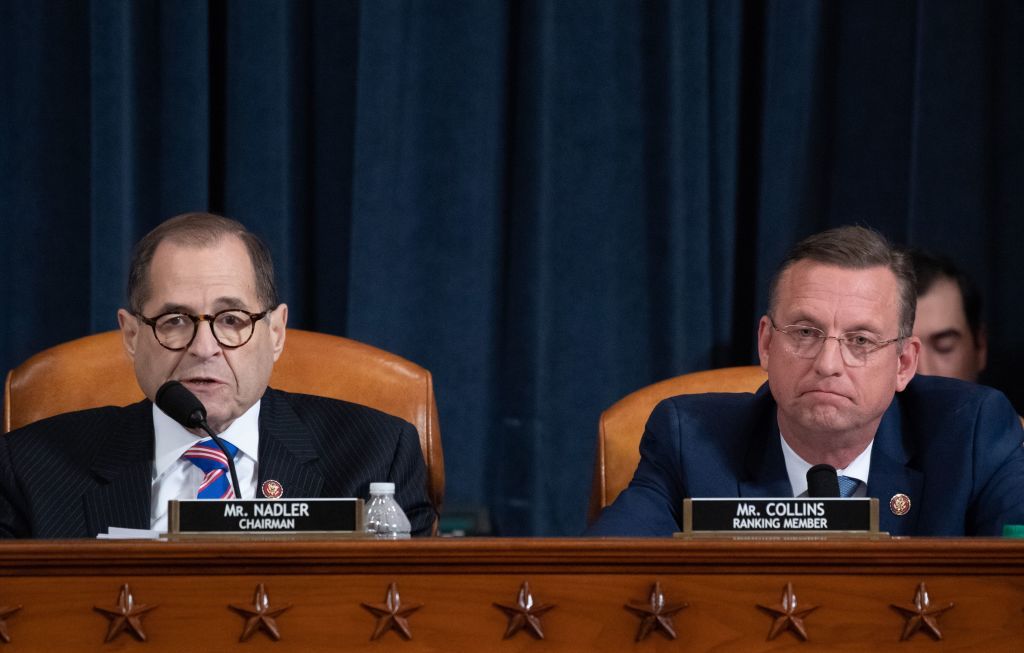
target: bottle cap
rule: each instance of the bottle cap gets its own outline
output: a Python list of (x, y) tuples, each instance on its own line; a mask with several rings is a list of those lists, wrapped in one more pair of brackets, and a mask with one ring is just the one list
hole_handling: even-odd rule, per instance
[(393, 494), (395, 490), (395, 484), (391, 482), (375, 482), (370, 484), (370, 494)]

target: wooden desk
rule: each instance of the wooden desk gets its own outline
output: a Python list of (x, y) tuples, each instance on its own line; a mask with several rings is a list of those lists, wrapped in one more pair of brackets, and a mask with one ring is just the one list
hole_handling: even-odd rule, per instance
[[(0, 642), (0, 652), (104, 650), (173, 651), (648, 651), (873, 650), (924, 651), (943, 650), (1024, 651), (1024, 541), (969, 539), (767, 543), (675, 540), (490, 539), (399, 542), (347, 541), (258, 542), (0, 542), (0, 608), (23, 607), (3, 618), (11, 643)], [(104, 644), (110, 620), (93, 607), (114, 608), (126, 583), (138, 605), (156, 606), (138, 619), (148, 640), (142, 643), (125, 631)], [(641, 617), (623, 607), (630, 601), (647, 605), (654, 583), (659, 583), (667, 605), (689, 604), (664, 621), (679, 635), (673, 642), (661, 628), (636, 643)], [(939, 644), (924, 628), (900, 642), (907, 619), (890, 604), (910, 607), (921, 582), (926, 584), (933, 608), (955, 605), (934, 619), (944, 640)], [(269, 594), (269, 610), (293, 606), (276, 617), (280, 642), (261, 629), (240, 643), (246, 619), (227, 606), (251, 604), (258, 584)], [(383, 604), (391, 582), (399, 590), (400, 610), (423, 604), (405, 617), (412, 639), (406, 640), (393, 628), (372, 641), (378, 619), (361, 604)], [(525, 628), (503, 640), (510, 620), (494, 603), (515, 606), (524, 581), (529, 584), (543, 642)], [(775, 617), (757, 605), (778, 606), (788, 583), (797, 597), (796, 611), (819, 606), (801, 619), (808, 639), (802, 643), (792, 624), (769, 641)]]

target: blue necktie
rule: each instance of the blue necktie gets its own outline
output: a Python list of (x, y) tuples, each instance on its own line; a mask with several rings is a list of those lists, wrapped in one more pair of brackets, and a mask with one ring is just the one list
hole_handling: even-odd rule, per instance
[(860, 481), (854, 478), (841, 475), (838, 478), (840, 497), (847, 498), (852, 497), (860, 485)]
[[(199, 488), (197, 494), (197, 499), (229, 499), (235, 497), (228, 471), (228, 462), (222, 451), (210, 439), (196, 443), (184, 453), (182, 456), (201, 469), (205, 475), (204, 479)], [(228, 441), (221, 439), (233, 459), (238, 449)]]

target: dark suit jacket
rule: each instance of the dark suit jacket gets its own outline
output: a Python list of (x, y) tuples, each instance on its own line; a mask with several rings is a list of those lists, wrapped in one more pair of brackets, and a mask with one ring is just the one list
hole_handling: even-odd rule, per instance
[[(879, 425), (872, 450), (867, 494), (880, 500), (880, 528), (894, 535), (1001, 535), (1003, 524), (1024, 524), (1024, 434), (1018, 417), (1004, 395), (990, 388), (948, 379), (918, 376), (895, 397)], [(779, 438), (775, 403), (766, 385), (755, 394), (714, 394), (679, 396), (662, 401), (653, 412), (641, 442), (641, 461), (628, 488), (604, 511), (587, 532), (591, 535), (667, 535), (681, 530), (681, 504), (684, 497), (784, 497), (792, 495)], [(911, 510), (904, 516), (894, 515), (889, 507), (890, 498), (900, 492), (911, 498)]]
[[(126, 407), (106, 407), (64, 414), (40, 421), (0, 437), (0, 537), (90, 538), (112, 526), (149, 529), (154, 441), (151, 402), (145, 401)], [(416, 429), (405, 421), (364, 406), (336, 400), (268, 389), (262, 399), (259, 421), (259, 484), (268, 479), (280, 481), (287, 497), (367, 497), (369, 482), (390, 481), (396, 483), (396, 498), (409, 517), (414, 535), (429, 534), (436, 514), (426, 494), (426, 473)]]

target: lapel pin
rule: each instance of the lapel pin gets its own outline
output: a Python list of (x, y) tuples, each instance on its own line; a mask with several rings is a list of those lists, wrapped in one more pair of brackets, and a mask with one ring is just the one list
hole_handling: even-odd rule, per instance
[(910, 511), (911, 505), (911, 499), (905, 494), (900, 493), (896, 494), (890, 499), (889, 506), (892, 513), (897, 516), (904, 516)]
[(262, 483), (261, 490), (264, 497), (270, 499), (280, 499), (283, 495), (283, 487), (277, 480), (267, 480)]

